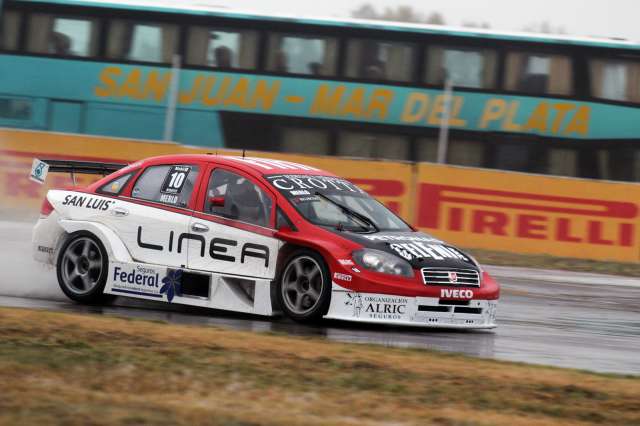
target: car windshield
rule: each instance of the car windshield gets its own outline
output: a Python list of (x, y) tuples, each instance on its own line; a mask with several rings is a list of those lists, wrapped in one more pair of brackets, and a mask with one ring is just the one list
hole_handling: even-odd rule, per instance
[(304, 175), (270, 175), (265, 177), (306, 219), (315, 224), (323, 226), (333, 227), (337, 229), (358, 232), (396, 231), (410, 231), (408, 225), (383, 205), (351, 182), (337, 177)]

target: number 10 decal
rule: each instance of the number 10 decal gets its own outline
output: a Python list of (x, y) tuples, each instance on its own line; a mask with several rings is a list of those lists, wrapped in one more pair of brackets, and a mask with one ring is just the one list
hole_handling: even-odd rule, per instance
[(181, 193), (183, 187), (185, 182), (188, 175), (192, 168), (188, 166), (172, 166), (169, 171), (165, 179), (161, 188), (161, 193), (168, 194), (177, 194)]

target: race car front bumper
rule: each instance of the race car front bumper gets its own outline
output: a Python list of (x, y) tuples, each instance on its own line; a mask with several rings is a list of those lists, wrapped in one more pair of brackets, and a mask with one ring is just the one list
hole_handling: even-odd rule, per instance
[(344, 288), (334, 283), (332, 291), (332, 297), (329, 310), (324, 318), (356, 322), (418, 327), (461, 329), (488, 329), (496, 327), (495, 319), (497, 304), (497, 300), (480, 300), (456, 301), (425, 297), (410, 297), (381, 294), (355, 292)]

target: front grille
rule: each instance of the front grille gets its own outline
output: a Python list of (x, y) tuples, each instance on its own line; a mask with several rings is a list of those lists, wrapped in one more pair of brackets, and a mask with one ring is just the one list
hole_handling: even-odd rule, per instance
[(480, 279), (478, 271), (471, 269), (439, 268), (424, 268), (421, 270), (424, 283), (427, 285), (451, 286), (472, 287), (480, 287)]

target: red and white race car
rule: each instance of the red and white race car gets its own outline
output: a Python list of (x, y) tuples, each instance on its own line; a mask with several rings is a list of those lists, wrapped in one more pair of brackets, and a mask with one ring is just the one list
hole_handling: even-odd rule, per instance
[(128, 165), (59, 161), (35, 160), (31, 177), (42, 182), (47, 172), (98, 173), (114, 172), (84, 189), (49, 190), (42, 206), (41, 215), (32, 235), (35, 260), (56, 266), (60, 288), (70, 299), (86, 303), (100, 303), (117, 296), (123, 296), (270, 316), (280, 311), (300, 322), (323, 318), (410, 326), (460, 328), (494, 328), (499, 286), (469, 254), (416, 230), (351, 182), (313, 167), (277, 160), (210, 155), (175, 155), (151, 158)]

